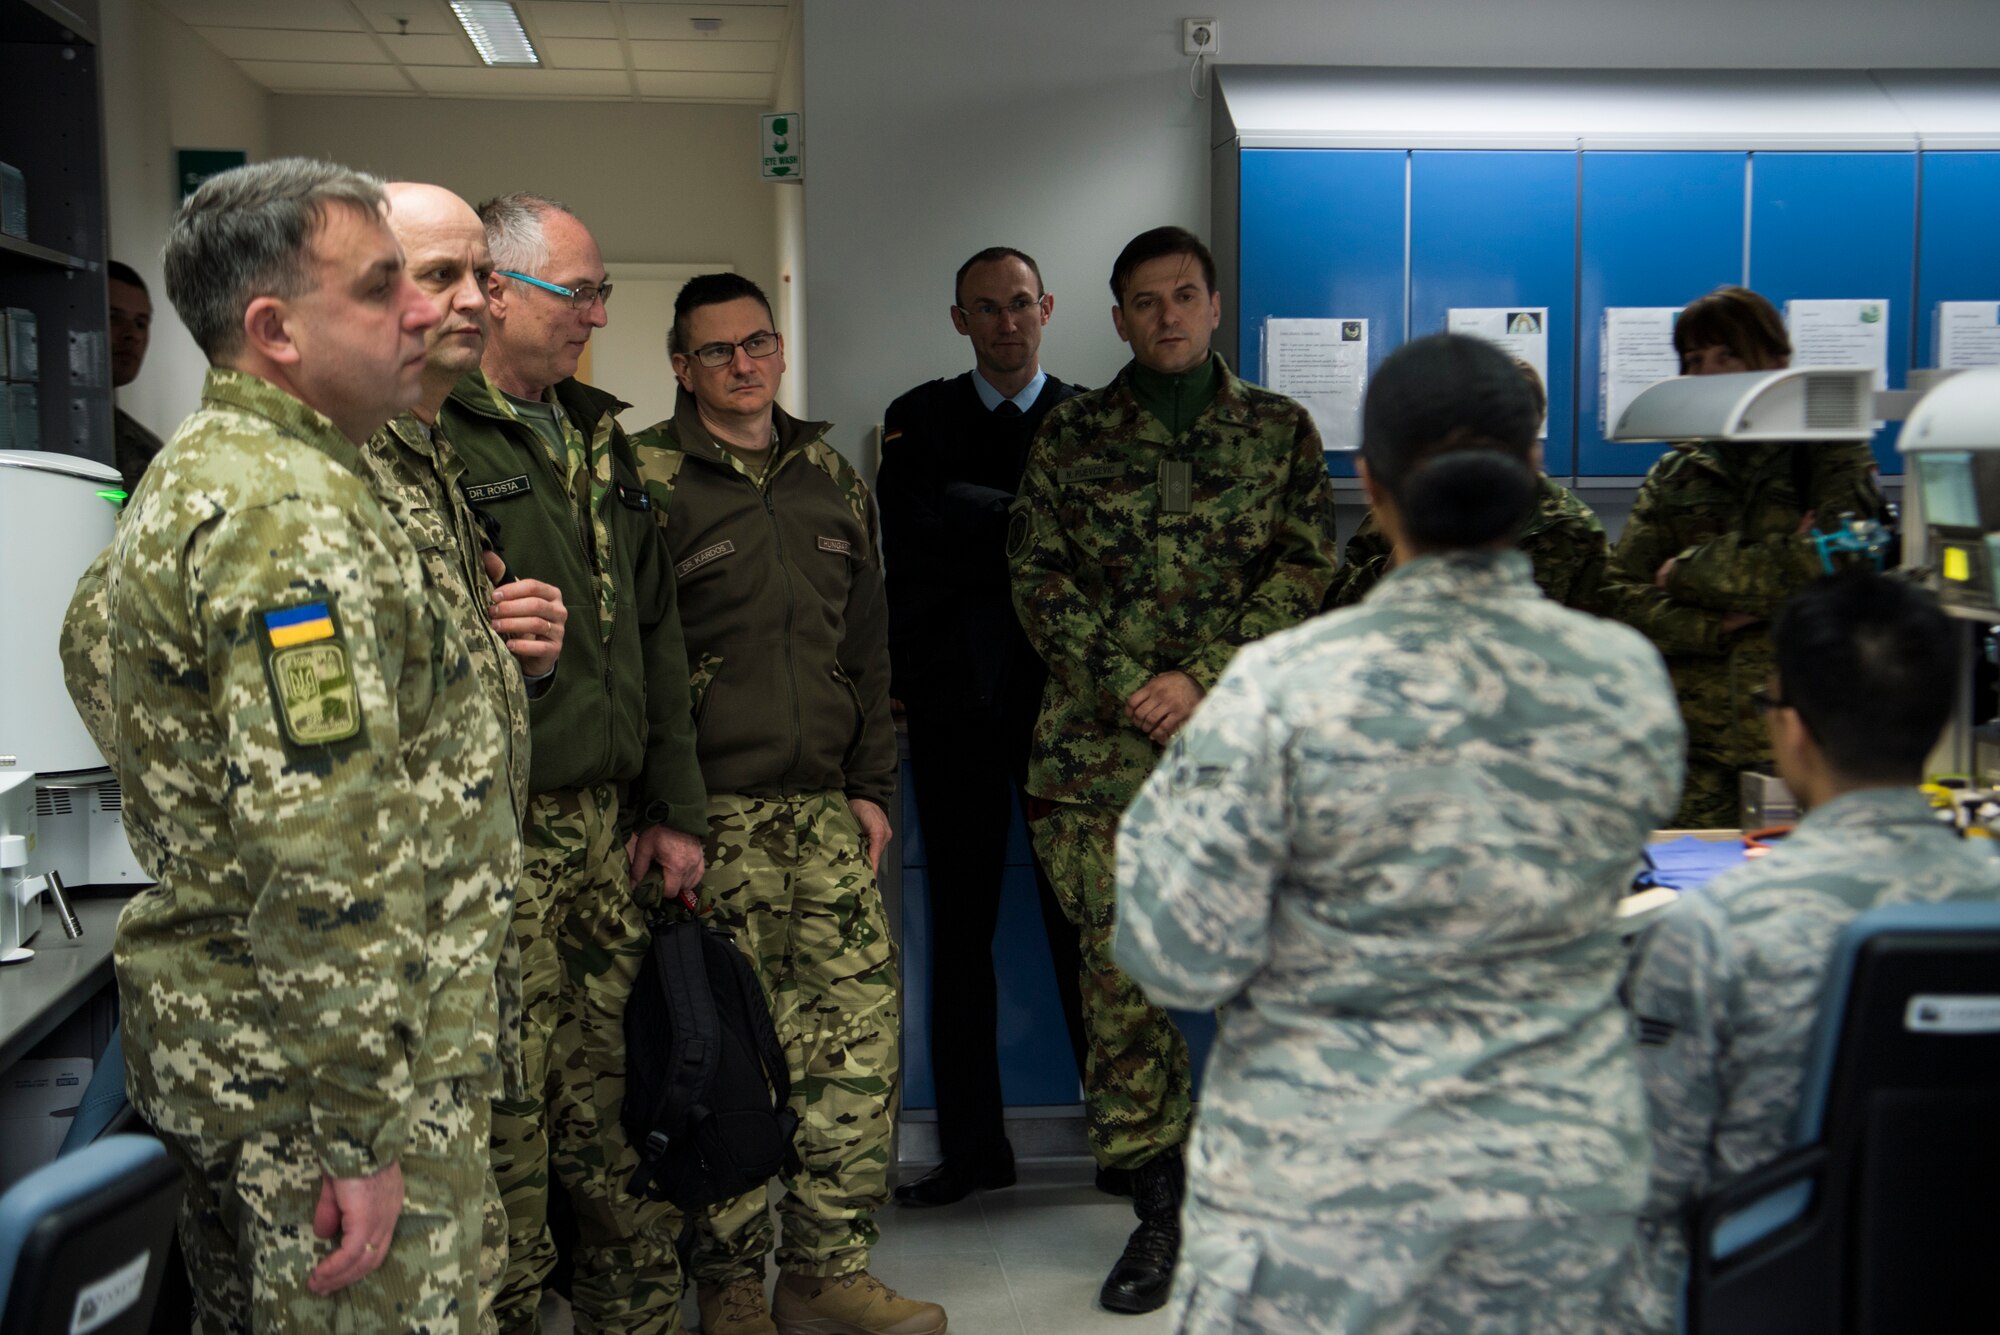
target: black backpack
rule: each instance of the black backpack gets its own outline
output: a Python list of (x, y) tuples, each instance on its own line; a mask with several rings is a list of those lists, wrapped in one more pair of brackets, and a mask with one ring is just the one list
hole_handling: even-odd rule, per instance
[(641, 1158), (628, 1189), (636, 1196), (667, 1200), (688, 1211), (734, 1198), (762, 1185), (782, 1169), (797, 1172), (801, 1164), (793, 1144), (799, 1117), (788, 1108), (791, 1083), (761, 985), (730, 933), (687, 919), (652, 924), (652, 946), (640, 969), (626, 1013), (627, 1069), (622, 1121)]

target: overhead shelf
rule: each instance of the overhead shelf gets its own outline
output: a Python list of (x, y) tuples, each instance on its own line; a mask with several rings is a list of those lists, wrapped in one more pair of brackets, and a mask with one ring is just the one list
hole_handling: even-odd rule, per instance
[(22, 260), (48, 267), (87, 271), (93, 267), (91, 261), (0, 232), (0, 264), (16, 265)]

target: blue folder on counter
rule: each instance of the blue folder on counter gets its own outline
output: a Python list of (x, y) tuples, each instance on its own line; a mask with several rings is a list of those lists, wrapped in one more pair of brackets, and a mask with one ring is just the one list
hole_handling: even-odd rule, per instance
[(1689, 835), (1669, 842), (1650, 845), (1645, 849), (1647, 868), (1635, 880), (1641, 886), (1656, 886), (1682, 891), (1698, 888), (1722, 873), (1744, 864), (1746, 850), (1740, 840), (1703, 840)]

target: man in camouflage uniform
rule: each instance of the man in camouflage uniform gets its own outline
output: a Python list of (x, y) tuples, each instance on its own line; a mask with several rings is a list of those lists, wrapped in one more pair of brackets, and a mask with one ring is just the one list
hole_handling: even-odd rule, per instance
[(680, 1275), (672, 1244), (680, 1219), (668, 1204), (633, 1197), (627, 1186), (639, 1159), (620, 1120), (625, 1087), (625, 1004), (651, 941), (646, 915), (699, 879), (705, 825), (672, 574), (616, 414), (623, 403), (572, 378), (591, 331), (604, 323), (609, 286), (597, 245), (583, 224), (554, 201), (516, 194), (486, 203), (480, 211), (496, 270), (488, 277), (489, 331), (481, 367), (457, 383), (437, 420), (465, 467), (465, 495), (490, 518), (507, 567), (561, 588), (570, 621), (556, 678), (530, 706), (532, 749), (521, 907), (515, 919), (523, 956), (528, 1095), (497, 1107), (494, 1153), (514, 1240), (497, 1314), (505, 1332), (534, 1332), (541, 1288), (556, 1259), (546, 1225), (551, 1178), (567, 1193), (578, 1230), (571, 1295), (579, 1330), (661, 1335), (679, 1331)]
[(887, 620), (876, 526), (868, 492), (853, 469), (826, 441), (827, 423), (801, 422), (776, 406), (785, 354), (763, 291), (741, 276), (714, 273), (690, 280), (678, 294), (668, 350), (680, 388), (675, 415), (635, 438), (640, 468), (676, 565), (703, 777), (708, 791), (708, 872), (701, 886), (702, 908), (732, 932), (762, 981), (789, 1067), (802, 1171), (784, 1176), (775, 1309), (767, 1309), (762, 1281), (773, 1237), (763, 1188), (709, 1211), (694, 1259), (704, 1335), (769, 1335), (773, 1330), (926, 1335), (946, 1329), (943, 1308), (901, 1297), (866, 1271), (885, 1199), (900, 1022), (895, 953), (876, 877), (899, 763), (888, 698)]
[(109, 636), (111, 740), (134, 851), (157, 881), (121, 914), (116, 949), (131, 1099), (189, 1173), (181, 1235), (204, 1330), (475, 1330), (490, 1098), (498, 1092), (496, 969), (510, 912), (518, 850), (508, 804), (487, 799), (506, 773), (506, 737), (476, 676), (451, 609), (361, 458), (359, 442), (417, 400), (433, 306), (406, 275), (376, 181), (332, 165), (285, 158), (214, 177), (184, 203), (164, 248), (169, 297), (211, 362), (201, 405), (151, 466), (103, 569)]
[(1687, 1262), (1686, 1222), (1702, 1196), (1774, 1159), (1789, 1146), (1807, 1054), (1835, 939), (1856, 915), (1883, 904), (2000, 898), (2000, 865), (1987, 842), (1961, 840), (1915, 789), (1957, 692), (1960, 635), (1929, 594), (1897, 578), (1849, 573), (1812, 584), (1786, 604), (1774, 628), (1776, 671), (1764, 704), (1777, 769), (1808, 813), (1773, 853), (1683, 896), (1642, 942), (1628, 987), (1651, 1116), (1654, 1167), (1620, 1329), (1672, 1332)]
[(1177, 1248), (1182, 1158), (1190, 1112), (1187, 1045), (1165, 1012), (1152, 1005), (1112, 960), (1114, 840), (1119, 816), (1160, 754), (1240, 646), (1314, 615), (1334, 571), (1332, 497), (1319, 439), (1303, 407), (1238, 379), (1208, 347), (1221, 310), (1212, 260), (1198, 239), (1179, 228), (1159, 228), (1129, 243), (1113, 268), (1114, 325), (1135, 356), (1108, 387), (1072, 399), (1051, 411), (1032, 448), (1010, 521), (1009, 554), (1015, 604), (1023, 627), (1049, 668), (1026, 787), (1047, 805), (1031, 822), (1036, 850), (1082, 939), (1084, 1007), (1091, 1045), (1084, 1093), (1092, 1148), (1100, 1167), (1131, 1170), (1139, 1225), (1104, 1285), (1100, 1300), (1115, 1311), (1149, 1311), (1165, 1303)]
[[(540, 696), (552, 681), (567, 615), (559, 588), (536, 580), (506, 580), (501, 559), (487, 548), (460, 483), (465, 467), (436, 425), (439, 409), (459, 378), (477, 369), (485, 341), (486, 283), (492, 268), (483, 226), (465, 201), (438, 186), (394, 182), (386, 188), (391, 222), (413, 279), (439, 306), (439, 321), (427, 334), (422, 401), (375, 433), (362, 449), (380, 493), (391, 499), (434, 584), (450, 601), (472, 663), (508, 736), (507, 799), (517, 831), (527, 811), (530, 750), (529, 693)], [(541, 1007), (556, 992), (559, 969), (553, 942), (540, 921), (535, 897), (520, 896), (501, 971), (504, 1090), (493, 1114), (495, 1189), (491, 1247), (483, 1260), (482, 1301), (496, 1299), (508, 1253), (546, 1245), (541, 1229), (528, 1226), (511, 1239), (503, 1201), (521, 1196), (516, 1180), (522, 1172), (545, 1184), (545, 1162), (524, 1163), (507, 1149), (527, 1138), (546, 1146), (539, 1126), (524, 1135), (511, 1111), (528, 1097), (528, 1072), (544, 1080), (546, 1053), (538, 1032), (532, 1052), (523, 1052), (523, 978), (534, 985)], [(524, 959), (519, 944), (525, 938), (532, 952)]]

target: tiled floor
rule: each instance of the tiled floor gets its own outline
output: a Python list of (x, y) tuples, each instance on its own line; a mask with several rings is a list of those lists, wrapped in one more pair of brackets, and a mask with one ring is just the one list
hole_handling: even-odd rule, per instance
[[(871, 1260), (871, 1271), (904, 1294), (944, 1304), (953, 1335), (1157, 1335), (1170, 1329), (1163, 1312), (1137, 1317), (1109, 1313), (1096, 1306), (1096, 1291), (1135, 1223), (1129, 1201), (1100, 1194), (1091, 1185), (1092, 1167), (1087, 1160), (1022, 1163), (1018, 1185), (1000, 1192), (979, 1193), (953, 1206), (919, 1211), (890, 1206), (881, 1217), (882, 1239)], [(554, 1298), (543, 1322), (547, 1335), (570, 1335), (568, 1314)], [(691, 1300), (684, 1318), (695, 1320)]]

